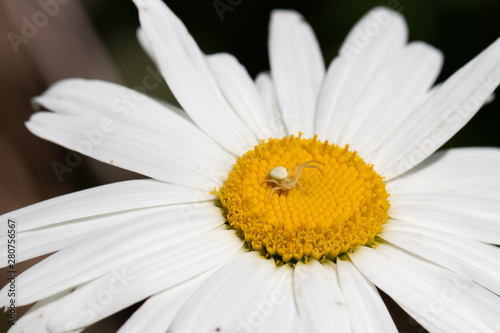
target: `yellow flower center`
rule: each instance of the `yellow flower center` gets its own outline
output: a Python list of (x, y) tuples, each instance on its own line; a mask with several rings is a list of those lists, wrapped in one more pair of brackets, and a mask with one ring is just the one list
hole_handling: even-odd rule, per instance
[[(390, 206), (382, 177), (375, 172), (372, 165), (368, 165), (354, 152), (349, 151), (347, 146), (343, 149), (338, 146), (317, 140), (316, 136), (312, 139), (302, 139), (300, 135), (270, 140), (262, 143), (239, 158), (218, 193), (221, 203), (224, 208), (228, 223), (245, 242), (250, 250), (260, 251), (267, 257), (271, 256), (285, 263), (302, 260), (307, 263), (311, 258), (319, 260), (334, 259), (357, 245), (364, 245), (372, 243), (381, 226), (387, 219)], [(278, 181), (271, 170), (281, 166), (289, 170), (288, 177)], [(309, 166), (304, 168), (297, 180), (295, 174), (305, 165)]]

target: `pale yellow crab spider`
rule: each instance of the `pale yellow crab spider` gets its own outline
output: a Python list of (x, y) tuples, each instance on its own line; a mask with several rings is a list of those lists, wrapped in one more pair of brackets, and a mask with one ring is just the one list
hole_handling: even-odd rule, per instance
[(274, 167), (269, 173), (269, 179), (266, 180), (266, 182), (270, 182), (279, 185), (272, 189), (270, 196), (270, 201), (272, 200), (272, 196), (275, 190), (289, 190), (294, 188), (298, 184), (303, 192), (303, 188), (299, 180), (299, 178), (304, 168), (313, 168), (317, 169), (324, 175), (323, 171), (316, 165), (308, 165), (314, 163), (318, 163), (324, 165), (324, 163), (315, 160), (311, 160), (306, 162), (302, 163), (296, 165), (294, 173), (294, 179), (289, 178), (289, 170), (284, 168), (283, 166)]

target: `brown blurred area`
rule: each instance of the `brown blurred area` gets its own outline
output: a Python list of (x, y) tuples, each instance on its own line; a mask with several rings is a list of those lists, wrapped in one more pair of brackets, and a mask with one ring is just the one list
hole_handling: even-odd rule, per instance
[[(117, 82), (121, 81), (104, 47), (87, 16), (82, 4), (77, 0), (33, 0), (13, 1), (3, 0), (0, 4), (0, 91), (1, 110), (0, 115), (0, 214), (53, 197), (73, 192), (77, 187), (70, 172), (66, 173), (62, 179), (57, 177), (52, 165), (54, 161), (64, 164), (68, 150), (39, 138), (30, 133), (24, 125), (34, 111), (31, 104), (31, 98), (40, 94), (53, 83), (64, 78), (79, 77)], [(125, 179), (134, 178), (134, 174), (87, 159), (84, 163), (89, 164), (103, 183)], [(119, 326), (117, 319), (113, 318), (93, 327), (85, 332), (102, 332), (115, 331)], [(17, 265), (18, 274), (41, 259), (39, 258)], [(7, 316), (2, 316), (0, 323), (0, 332), (8, 329)], [(30, 306), (18, 308), (18, 317), (27, 310)], [(6, 272), (3, 268), (2, 275), (2, 286)]]
[(0, 152), (2, 156), (0, 167), (0, 213), (4, 213), (44, 199), (71, 192), (75, 187), (71, 177), (60, 181), (52, 167), (52, 162), (57, 161), (64, 164), (68, 151), (56, 145), (36, 137), (27, 130), (24, 123), (33, 112), (31, 98), (42, 93), (51, 84), (64, 78), (77, 77), (102, 79), (117, 82), (121, 82), (118, 74), (78, 0), (56, 0), (46, 1), (25, 0), (23, 1), (3, 1), (0, 5), (0, 29), (6, 38), (0, 38), (0, 93), (2, 104), (0, 112)]

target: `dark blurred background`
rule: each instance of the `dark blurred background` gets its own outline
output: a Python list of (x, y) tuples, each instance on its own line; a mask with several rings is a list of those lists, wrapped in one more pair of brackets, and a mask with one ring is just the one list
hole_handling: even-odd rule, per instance
[[(110, 182), (139, 177), (84, 157), (81, 164), (62, 174), (62, 181), (54, 172), (54, 161), (64, 165), (68, 151), (31, 135), (23, 125), (32, 112), (29, 98), (42, 93), (52, 82), (69, 77), (97, 78), (120, 83), (130, 87), (140, 86), (144, 77), (155, 68), (136, 41), (136, 30), (139, 24), (136, 9), (131, 1), (117, 0), (1, 0), (0, 5), (0, 100), (2, 104), (0, 113), (0, 214), (51, 197)], [(422, 40), (442, 50), (445, 55), (444, 67), (438, 81), (442, 81), (494, 41), (500, 34), (500, 2), (484, 0), (429, 0), (295, 1), (209, 0), (197, 1), (166, 1), (173, 11), (180, 17), (205, 53), (228, 52), (236, 56), (253, 77), (260, 72), (269, 69), (267, 53), (267, 39), (269, 14), (272, 8), (291, 8), (299, 11), (312, 26), (321, 45), (326, 64), (334, 57), (348, 31), (359, 18), (374, 6), (385, 5), (401, 12), (407, 19), (411, 40)], [(500, 146), (500, 103), (498, 99), (483, 108), (466, 127), (447, 143), (444, 147), (471, 146)], [(391, 307), (400, 329), (406, 332), (425, 332), (392, 304)], [(92, 331), (114, 331), (133, 309), (128, 310)], [(175, 100), (164, 83), (149, 93), (175, 104)], [(27, 21), (32, 22), (37, 18), (39, 26), (29, 39), (22, 37), (22, 30)], [(230, 6), (220, 17), (214, 7), (215, 3)], [(46, 15), (47, 21), (38, 13), (52, 7), (53, 15)], [(4, 327), (6, 320), (1, 319), (0, 332)], [(56, 1), (57, 6), (46, 7)]]

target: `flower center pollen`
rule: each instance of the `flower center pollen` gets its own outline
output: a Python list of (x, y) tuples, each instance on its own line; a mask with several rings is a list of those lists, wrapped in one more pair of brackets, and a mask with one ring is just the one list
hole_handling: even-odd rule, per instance
[[(388, 217), (388, 210), (390, 206), (382, 177), (375, 172), (372, 165), (368, 165), (354, 152), (348, 150), (348, 145), (343, 149), (336, 145), (318, 141), (316, 136), (312, 139), (302, 139), (300, 135), (276, 139), (270, 139), (262, 143), (239, 158), (218, 193), (219, 198), (226, 214), (227, 222), (245, 242), (248, 249), (262, 252), (265, 257), (272, 257), (285, 263), (290, 262), (331, 259), (349, 251), (354, 246), (371, 244)], [(283, 167), (289, 171), (287, 179), (271, 181), (270, 172), (277, 167)], [(296, 169), (300, 170), (304, 164), (297, 183), (293, 184)], [(288, 186), (280, 186), (282, 181), (288, 181)]]

